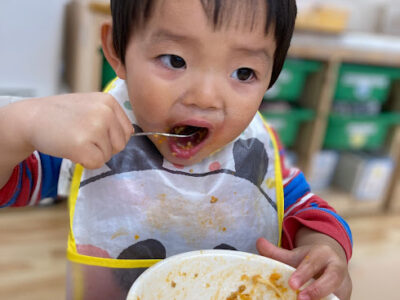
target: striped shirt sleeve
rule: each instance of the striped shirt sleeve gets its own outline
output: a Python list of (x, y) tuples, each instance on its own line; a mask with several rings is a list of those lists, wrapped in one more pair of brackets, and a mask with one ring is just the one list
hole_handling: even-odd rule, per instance
[(284, 149), (278, 138), (276, 138), (280, 152), (284, 191), (284, 217), (283, 224), (282, 247), (288, 249), (293, 249), (295, 245), (295, 237), (298, 230), (304, 226), (318, 232), (328, 235), (337, 241), (343, 248), (346, 254), (348, 261), (352, 256), (352, 234), (350, 228), (344, 219), (325, 201), (316, 195), (312, 193), (304, 175), (298, 168), (287, 168), (285, 164), (285, 156)]
[(0, 189), (0, 208), (5, 207), (18, 207), (38, 204), (40, 200), (44, 198), (57, 196), (57, 186), (62, 159), (46, 155), (35, 151), (32, 155), (15, 167), (9, 180), (4, 187)]

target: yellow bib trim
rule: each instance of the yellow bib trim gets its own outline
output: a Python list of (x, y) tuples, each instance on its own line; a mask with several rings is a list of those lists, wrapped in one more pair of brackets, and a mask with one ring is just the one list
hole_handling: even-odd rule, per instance
[(274, 147), (275, 163), (274, 165), (275, 169), (275, 177), (276, 199), (277, 211), (278, 217), (279, 235), (278, 246), (281, 246), (282, 231), (284, 214), (284, 200), (283, 181), (280, 158), (279, 150), (275, 136), (267, 122), (264, 119), (260, 112), (258, 112), (259, 116), (263, 119), (264, 124), (267, 129)]
[(67, 253), (68, 260), (78, 263), (95, 266), (111, 268), (122, 268), (126, 269), (139, 268), (149, 268), (163, 259), (139, 259), (135, 260), (127, 259), (116, 259), (106, 258), (94, 257), (78, 254), (74, 252), (68, 250)]
[(69, 210), (70, 225), (68, 241), (68, 252), (77, 252), (75, 241), (75, 239), (73, 235), (73, 220), (75, 211), (76, 201), (77, 201), (80, 184), (81, 179), (83, 172), (83, 168), (81, 165), (77, 164), (75, 168), (71, 184), (70, 193), (68, 202)]

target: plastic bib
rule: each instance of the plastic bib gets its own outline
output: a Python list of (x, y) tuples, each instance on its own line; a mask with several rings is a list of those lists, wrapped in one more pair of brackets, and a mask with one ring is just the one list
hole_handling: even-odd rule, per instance
[[(147, 267), (168, 256), (185, 252), (202, 249), (233, 249), (256, 254), (256, 240), (263, 236), (276, 245), (280, 244), (283, 213), (283, 191), (279, 155), (273, 136), (260, 116), (256, 115), (246, 130), (238, 137), (222, 149), (195, 165), (182, 167), (174, 165), (166, 161), (147, 137), (132, 137), (123, 151), (116, 155), (99, 170), (85, 170), (80, 166), (76, 166), (70, 199), (70, 214), (71, 226), (68, 248), (68, 258), (75, 264), (91, 265), (95, 267), (131, 270), (130, 283)], [(137, 131), (141, 130), (130, 107), (126, 85), (123, 80), (118, 79), (111, 84), (109, 91), (117, 100), (123, 108)]]

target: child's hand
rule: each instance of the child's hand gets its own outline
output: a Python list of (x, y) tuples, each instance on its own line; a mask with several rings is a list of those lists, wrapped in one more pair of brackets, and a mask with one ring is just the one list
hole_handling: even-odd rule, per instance
[(296, 270), (289, 279), (289, 284), (293, 290), (297, 290), (312, 278), (317, 279), (297, 295), (299, 300), (315, 300), (323, 298), (332, 293), (342, 300), (346, 300), (350, 299), (352, 285), (348, 270), (345, 254), (340, 245), (333, 239), (325, 235), (310, 230), (302, 227), (297, 235), (296, 239), (298, 247), (290, 251), (275, 246), (263, 238), (260, 238), (257, 242), (257, 249), (261, 255), (280, 261), (296, 268)]
[(90, 169), (99, 168), (115, 154), (123, 150), (128, 142), (133, 131), (133, 126), (123, 110), (118, 103), (111, 95), (103, 93), (89, 93), (87, 94), (75, 94), (63, 95), (39, 99), (32, 99), (20, 103), (25, 112), (29, 126), (24, 129), (28, 143), (35, 149), (47, 154), (59, 157), (67, 158)]

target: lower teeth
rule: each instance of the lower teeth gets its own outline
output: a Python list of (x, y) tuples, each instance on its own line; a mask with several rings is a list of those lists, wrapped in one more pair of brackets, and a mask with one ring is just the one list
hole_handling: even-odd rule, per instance
[(183, 149), (188, 150), (193, 148), (193, 146), (192, 142), (188, 141), (190, 142), (188, 142), (185, 144), (177, 143), (178, 146)]

